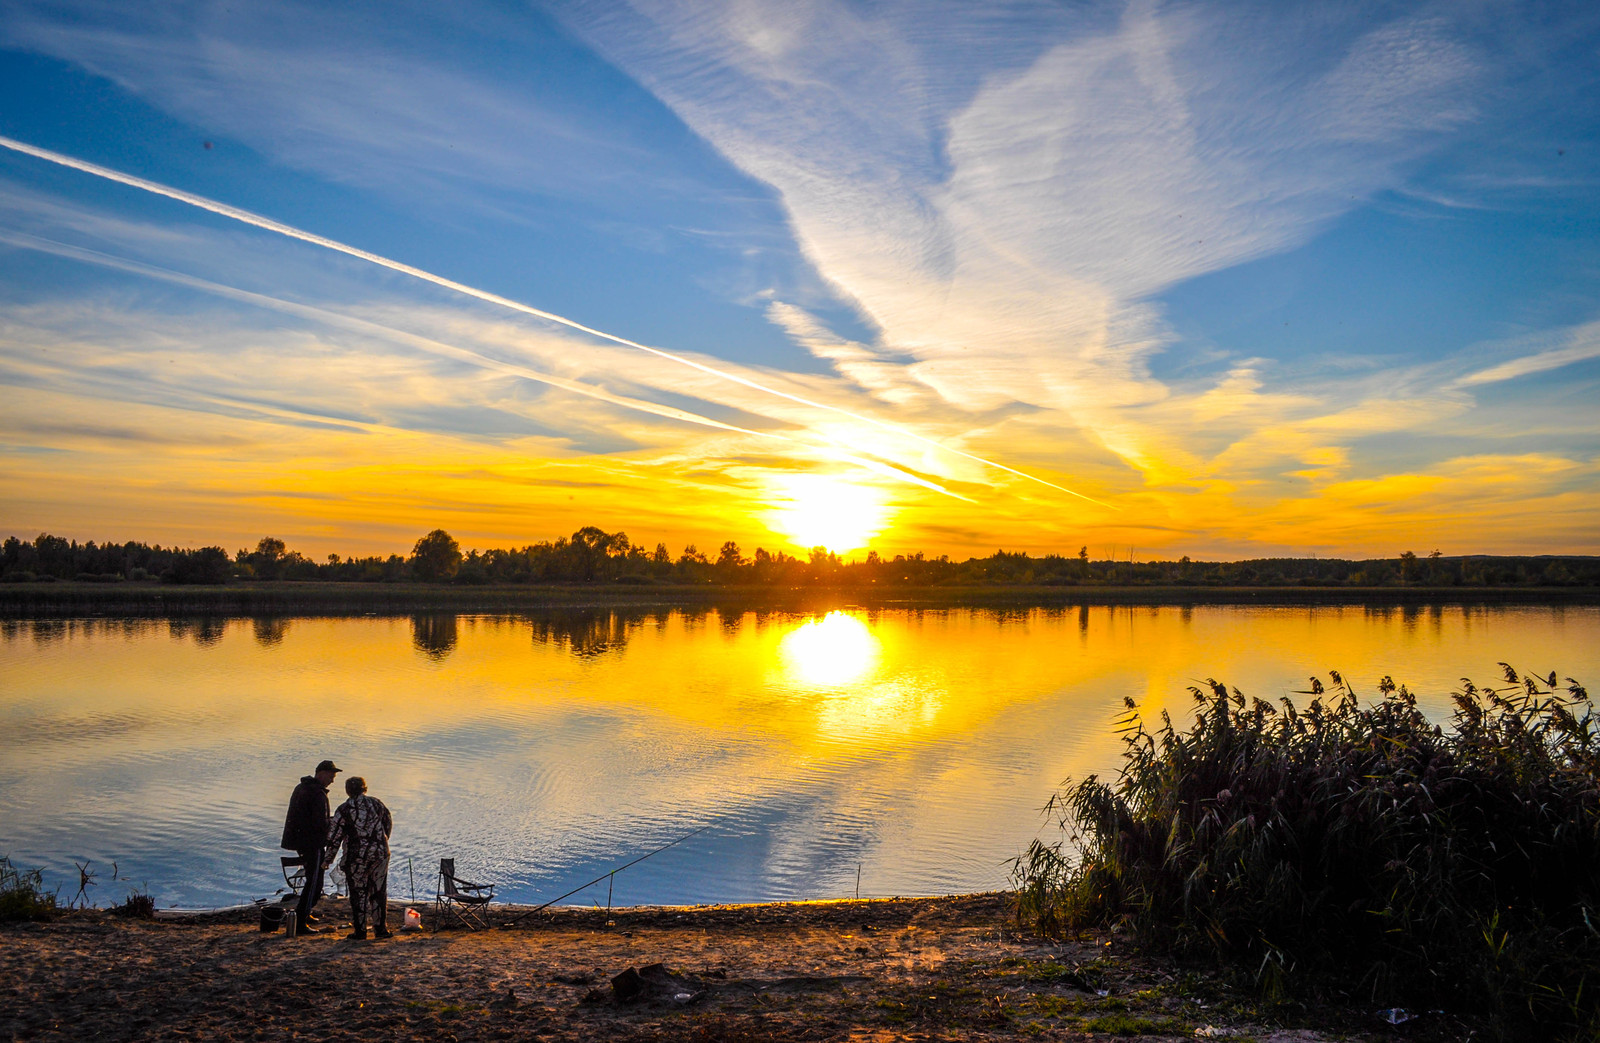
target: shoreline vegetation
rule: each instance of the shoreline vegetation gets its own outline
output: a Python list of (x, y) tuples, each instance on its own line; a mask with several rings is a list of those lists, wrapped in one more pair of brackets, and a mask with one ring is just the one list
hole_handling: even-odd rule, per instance
[(1119, 604), (1247, 604), (1315, 605), (1480, 603), (1600, 604), (1600, 556), (1400, 555), (1391, 559), (1278, 558), (1231, 561), (1091, 559), (1086, 546), (1073, 556), (1005, 552), (959, 562), (917, 554), (882, 557), (875, 550), (848, 561), (820, 546), (803, 559), (759, 548), (749, 557), (731, 540), (713, 558), (689, 546), (675, 558), (659, 543), (651, 550), (618, 533), (587, 527), (567, 537), (517, 548), (463, 551), (449, 533), (436, 529), (417, 540), (409, 556), (340, 557), (314, 562), (271, 536), (230, 556), (220, 547), (178, 548), (132, 542), (80, 543), (42, 533), (31, 542), (10, 536), (0, 547), (0, 617), (125, 614), (325, 615), (410, 612), (505, 613), (547, 608), (695, 607), (809, 611), (841, 607), (1008, 607)]
[(1139, 606), (1267, 605), (1272, 606), (1373, 606), (1409, 609), (1440, 605), (1600, 605), (1600, 587), (1315, 587), (1035, 586), (816, 586), (777, 588), (672, 585), (574, 584), (459, 586), (413, 583), (245, 581), (213, 585), (172, 585), (149, 581), (111, 583), (70, 581), (0, 583), (0, 618), (53, 618), (83, 616), (216, 616), (239, 617), (453, 614), (513, 615), (546, 611), (593, 612), (687, 610), (821, 612), (836, 609), (987, 609), (996, 611), (1116, 605)]
[(1065, 834), (1064, 842), (1035, 844), (1014, 862), (1019, 920), (1054, 938), (1086, 930), (1122, 930), (1136, 946), (1194, 963), (1228, 968), (1264, 998), (1283, 1000), (1341, 992), (1387, 1008), (1448, 1009), (1480, 1018), (1489, 1039), (1590, 1040), (1600, 1038), (1600, 724), (1584, 685), (1569, 677), (1524, 675), (1502, 662), (1503, 681), (1482, 688), (1463, 678), (1450, 720), (1436, 725), (1419, 712), (1414, 694), (1384, 677), (1376, 700), (1362, 700), (1338, 673), (1276, 706), (1213, 680), (1193, 689), (1195, 717), (1179, 725), (1165, 712), (1148, 722), (1131, 697), (1119, 726), (1125, 743), (1122, 768), (1110, 784), (1091, 776), (1066, 785), (1048, 804)]

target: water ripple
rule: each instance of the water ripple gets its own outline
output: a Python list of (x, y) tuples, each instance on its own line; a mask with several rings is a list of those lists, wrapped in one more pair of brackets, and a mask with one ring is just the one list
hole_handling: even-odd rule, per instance
[[(162, 904), (213, 905), (272, 894), (282, 886), (277, 842), (290, 789), (323, 756), (364, 777), (395, 814), (393, 894), (432, 890), (438, 858), (455, 857), (466, 876), (496, 881), (507, 899), (548, 899), (704, 825), (710, 828), (609, 880), (617, 903), (744, 901), (854, 894), (906, 894), (988, 889), (1006, 882), (1005, 862), (1045, 828), (1037, 810), (1064, 777), (1115, 771), (1120, 751), (1111, 724), (1127, 695), (1153, 711), (1189, 712), (1184, 687), (1195, 677), (1222, 676), (1248, 693), (1276, 698), (1332, 664), (1363, 685), (1389, 672), (1421, 693), (1426, 712), (1440, 714), (1459, 675), (1493, 676), (1495, 660), (1516, 654), (1535, 666), (1590, 680), (1600, 676), (1600, 609), (1444, 609), (1419, 627), (1402, 612), (1093, 607), (1001, 614), (962, 610), (833, 614), (576, 613), (515, 617), (300, 619), (289, 621), (54, 621), (0, 626), (0, 850), (76, 889), (75, 861), (91, 860), (104, 901), (131, 879), (147, 883)], [(605, 902), (604, 884), (570, 900)], [(827, 662), (834, 639), (850, 655)]]

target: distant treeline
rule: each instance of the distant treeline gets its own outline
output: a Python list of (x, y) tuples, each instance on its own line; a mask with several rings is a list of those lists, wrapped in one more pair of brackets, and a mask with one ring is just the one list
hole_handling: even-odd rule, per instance
[(748, 557), (735, 541), (724, 542), (713, 556), (690, 545), (675, 557), (662, 542), (651, 549), (625, 535), (587, 526), (567, 537), (517, 548), (461, 551), (458, 542), (441, 529), (417, 539), (410, 555), (308, 558), (270, 536), (230, 556), (222, 547), (179, 548), (133, 542), (81, 543), (43, 533), (30, 542), (11, 536), (0, 548), (0, 579), (10, 582), (70, 580), (102, 582), (151, 581), (179, 584), (293, 581), (383, 583), (716, 585), (766, 587), (841, 586), (924, 586), (1515, 587), (1600, 587), (1600, 558), (1588, 556), (1450, 556), (1409, 552), (1381, 559), (1275, 558), (1228, 562), (1091, 560), (1086, 547), (1073, 556), (1001, 552), (960, 561), (920, 554), (883, 557), (873, 550), (860, 560), (847, 561), (819, 546), (805, 558), (758, 548)]

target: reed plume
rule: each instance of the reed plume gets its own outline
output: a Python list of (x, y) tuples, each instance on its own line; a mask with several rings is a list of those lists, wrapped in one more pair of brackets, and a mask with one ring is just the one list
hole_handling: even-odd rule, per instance
[(1013, 864), (1020, 917), (1048, 934), (1119, 925), (1144, 945), (1236, 968), (1269, 997), (1339, 990), (1374, 1005), (1439, 1004), (1479, 1013), (1502, 1038), (1598, 1038), (1600, 1021), (1600, 736), (1588, 692), (1572, 678), (1522, 676), (1504, 663), (1504, 684), (1480, 688), (1464, 678), (1447, 727), (1428, 721), (1409, 690), (1384, 677), (1375, 701), (1364, 702), (1337, 672), (1328, 687), (1313, 677), (1304, 708), (1285, 698), (1278, 707), (1211, 680), (1191, 690), (1198, 706), (1192, 725), (1179, 729), (1165, 711), (1152, 729), (1130, 699), (1123, 717), (1124, 765), (1112, 784), (1091, 776), (1058, 791), (1046, 807), (1067, 833), (1067, 844), (1037, 842)]

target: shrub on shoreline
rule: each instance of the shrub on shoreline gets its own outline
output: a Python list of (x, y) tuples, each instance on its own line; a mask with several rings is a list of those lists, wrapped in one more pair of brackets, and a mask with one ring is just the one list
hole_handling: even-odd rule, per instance
[(13, 865), (8, 856), (0, 856), (0, 922), (50, 919), (58, 911), (56, 895), (42, 890), (42, 870), (23, 870)]
[(1377, 702), (1364, 704), (1336, 672), (1330, 691), (1314, 678), (1304, 710), (1285, 698), (1281, 709), (1214, 682), (1192, 690), (1200, 707), (1194, 724), (1180, 731), (1166, 714), (1152, 731), (1129, 699), (1123, 769), (1113, 785), (1091, 776), (1057, 794), (1049, 804), (1079, 852), (1037, 842), (1014, 865), (1021, 916), (1047, 933), (1120, 924), (1143, 944), (1236, 967), (1271, 997), (1333, 985), (1377, 1006), (1445, 1003), (1484, 1014), (1502, 1037), (1595, 1038), (1600, 1022), (1600, 726), (1584, 688), (1569, 678), (1561, 691), (1556, 676), (1523, 678), (1504, 663), (1506, 686), (1481, 688), (1464, 679), (1447, 729), (1418, 712), (1413, 694), (1385, 678)]
[(113, 915), (129, 918), (149, 920), (154, 919), (156, 908), (153, 896), (146, 892), (135, 890), (130, 892), (125, 900), (121, 903), (110, 907), (110, 911)]

